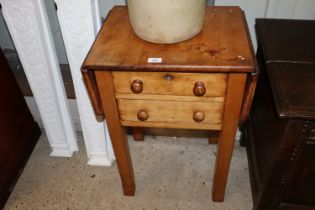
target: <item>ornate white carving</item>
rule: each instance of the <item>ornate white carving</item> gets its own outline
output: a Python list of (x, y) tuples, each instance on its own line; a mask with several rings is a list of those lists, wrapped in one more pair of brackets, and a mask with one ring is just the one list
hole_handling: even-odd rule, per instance
[(106, 124), (97, 122), (94, 113), (91, 103), (84, 84), (80, 70), (82, 63), (88, 52), (94, 40), (96, 35), (100, 28), (100, 18), (98, 0), (55, 0), (57, 7), (57, 13), (66, 50), (69, 62), (74, 85), (82, 127), (83, 134), (87, 152), (89, 158), (88, 165), (95, 165), (110, 166), (115, 158), (112, 149), (110, 138), (108, 134)]
[(49, 142), (52, 149), (51, 156), (63, 156), (68, 157), (72, 156), (73, 152), (78, 150), (75, 131), (71, 120), (66, 99), (58, 62), (56, 56), (46, 12), (42, 0), (0, 0), (2, 6), (3, 14), (25, 72), (33, 93), (40, 112)]

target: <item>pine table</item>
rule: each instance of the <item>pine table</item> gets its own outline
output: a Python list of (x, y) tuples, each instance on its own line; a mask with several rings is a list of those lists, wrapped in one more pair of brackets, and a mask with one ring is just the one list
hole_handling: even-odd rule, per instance
[(82, 67), (82, 73), (98, 120), (102, 122), (106, 118), (120, 174), (125, 195), (135, 195), (135, 182), (132, 163), (125, 131), (125, 126), (133, 127), (134, 137), (139, 140), (143, 139), (142, 127), (216, 130), (220, 131), (213, 184), (213, 200), (219, 202), (223, 201), (238, 122), (245, 121), (251, 103), (251, 99), (255, 88), (257, 74), (255, 59), (244, 15), (239, 7), (207, 7), (203, 31), (192, 39), (176, 44), (155, 44), (144, 41), (137, 37), (133, 32), (129, 22), (127, 8), (122, 6), (113, 8), (104, 23)]

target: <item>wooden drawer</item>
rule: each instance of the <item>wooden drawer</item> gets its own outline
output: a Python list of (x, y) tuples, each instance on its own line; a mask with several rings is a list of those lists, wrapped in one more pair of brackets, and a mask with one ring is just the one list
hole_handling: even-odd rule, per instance
[[(120, 118), (122, 125), (127, 126), (152, 127), (177, 128), (205, 129), (221, 130), (222, 116), (224, 104), (223, 102), (214, 103), (194, 102), (170, 101), (141, 100), (140, 100), (117, 99), (118, 103)], [(200, 122), (196, 122), (193, 118), (194, 112), (200, 112), (204, 113), (204, 119)], [(137, 116), (140, 111), (144, 111), (148, 114), (148, 118), (144, 121), (139, 120)]]
[(117, 98), (126, 98), (123, 94), (135, 94), (131, 89), (132, 82), (139, 79), (142, 83), (142, 92), (136, 95), (161, 95), (184, 96), (192, 96), (196, 97), (193, 92), (194, 87), (196, 82), (202, 82), (205, 88), (205, 92), (203, 97), (224, 97), (226, 93), (227, 75), (223, 73), (219, 74), (214, 73), (210, 74), (196, 73), (178, 73), (156, 72), (112, 72), (116, 95)]

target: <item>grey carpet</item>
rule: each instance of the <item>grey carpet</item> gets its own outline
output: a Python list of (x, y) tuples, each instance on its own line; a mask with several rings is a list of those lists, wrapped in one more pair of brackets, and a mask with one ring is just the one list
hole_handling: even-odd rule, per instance
[(145, 142), (135, 142), (128, 136), (135, 173), (136, 181), (136, 195), (132, 197), (123, 196), (120, 180), (116, 164), (111, 167), (98, 167), (86, 165), (87, 159), (82, 134), (78, 132), (80, 149), (72, 158), (58, 158), (49, 156), (49, 147), (45, 134), (42, 136), (4, 209), (9, 210), (17, 209), (30, 210), (40, 209), (51, 210), (55, 209), (110, 210), (186, 210), (190, 209), (197, 210), (248, 210), (252, 209), (252, 203), (248, 172), (248, 167), (245, 149), (236, 144), (233, 156), (226, 193), (225, 202), (221, 203), (215, 203), (211, 201), (211, 191), (216, 152), (216, 145), (207, 145), (207, 139), (162, 137), (146, 136)]

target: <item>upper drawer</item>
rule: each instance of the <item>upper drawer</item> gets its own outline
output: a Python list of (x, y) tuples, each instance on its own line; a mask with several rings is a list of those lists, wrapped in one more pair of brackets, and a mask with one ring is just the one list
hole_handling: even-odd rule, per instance
[(133, 94), (156, 95), (192, 96), (215, 97), (224, 97), (226, 93), (227, 74), (220, 74), (214, 73), (210, 74), (200, 73), (186, 73), (146, 72), (112, 72), (113, 78), (116, 94)]

